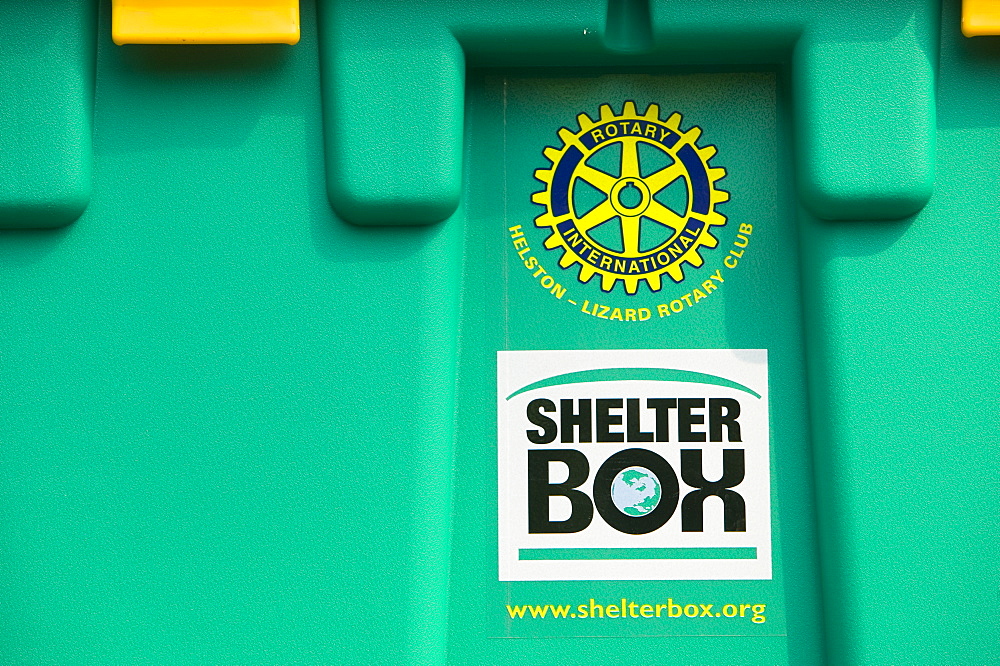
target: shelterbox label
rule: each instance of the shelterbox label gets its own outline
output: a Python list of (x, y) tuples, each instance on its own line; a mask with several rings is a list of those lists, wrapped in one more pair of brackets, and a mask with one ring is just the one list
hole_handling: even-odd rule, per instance
[(576, 580), (720, 580), (772, 578), (767, 355), (766, 350), (605, 350), (597, 351), (498, 351), (499, 580), (504, 581)]

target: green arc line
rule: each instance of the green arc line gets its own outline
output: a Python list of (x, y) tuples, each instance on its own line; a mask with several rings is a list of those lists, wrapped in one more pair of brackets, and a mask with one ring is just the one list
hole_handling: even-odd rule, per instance
[(731, 388), (745, 392), (759, 399), (761, 395), (746, 386), (722, 377), (693, 371), (658, 368), (607, 368), (572, 372), (558, 375), (529, 384), (508, 395), (506, 400), (535, 389), (568, 384), (613, 381), (659, 381), (709, 384)]

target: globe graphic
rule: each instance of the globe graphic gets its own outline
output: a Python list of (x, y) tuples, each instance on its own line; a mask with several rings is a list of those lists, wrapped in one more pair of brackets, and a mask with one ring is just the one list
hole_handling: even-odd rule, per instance
[(611, 489), (611, 495), (614, 505), (623, 513), (629, 516), (636, 517), (645, 515), (653, 511), (659, 503), (661, 496), (661, 487), (658, 479), (651, 471), (642, 467), (634, 466), (622, 470), (614, 479)]

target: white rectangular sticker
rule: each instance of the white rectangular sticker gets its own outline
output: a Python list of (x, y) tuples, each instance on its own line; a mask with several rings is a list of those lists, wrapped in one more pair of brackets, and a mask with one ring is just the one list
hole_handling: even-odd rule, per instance
[(588, 580), (719, 580), (768, 579), (772, 578), (767, 350), (603, 350), (599, 351), (498, 351), (499, 577), (501, 581)]

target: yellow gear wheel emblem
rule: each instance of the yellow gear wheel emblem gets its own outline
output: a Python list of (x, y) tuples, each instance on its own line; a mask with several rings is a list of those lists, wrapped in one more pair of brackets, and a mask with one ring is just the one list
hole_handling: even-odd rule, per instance
[[(645, 280), (652, 291), (659, 291), (664, 273), (677, 283), (684, 279), (684, 262), (698, 268), (704, 263), (698, 250), (718, 246), (711, 227), (726, 225), (726, 218), (715, 209), (730, 196), (715, 184), (726, 175), (725, 169), (709, 167), (709, 161), (716, 153), (715, 146), (696, 146), (702, 130), (696, 126), (686, 131), (680, 130), (681, 114), (675, 113), (662, 122), (658, 105), (652, 104), (639, 116), (633, 101), (626, 101), (619, 116), (607, 104), (600, 106), (600, 118), (596, 122), (583, 112), (577, 117), (579, 131), (561, 128), (558, 133), (563, 143), (562, 148), (546, 147), (543, 152), (553, 166), (535, 171), (534, 177), (545, 184), (545, 189), (532, 195), (532, 201), (547, 209), (535, 219), (536, 226), (552, 230), (544, 245), (549, 249), (563, 248), (560, 264), (565, 269), (579, 262), (579, 281), (586, 283), (596, 274), (601, 274), (601, 289), (610, 292), (621, 279), (628, 294), (636, 294), (640, 281)], [(579, 195), (583, 188), (590, 192), (590, 204)], [(669, 203), (664, 203), (667, 190), (673, 192)]]

